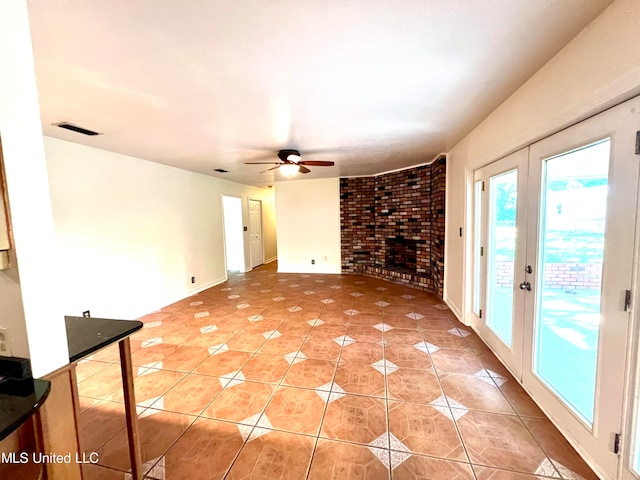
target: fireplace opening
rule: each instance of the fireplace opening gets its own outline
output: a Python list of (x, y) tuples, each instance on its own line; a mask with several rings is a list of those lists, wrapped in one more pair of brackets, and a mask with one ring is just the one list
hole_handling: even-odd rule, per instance
[(397, 236), (393, 238), (387, 238), (386, 243), (385, 267), (390, 270), (401, 273), (416, 274), (417, 263), (416, 262), (418, 241), (404, 238), (405, 237)]

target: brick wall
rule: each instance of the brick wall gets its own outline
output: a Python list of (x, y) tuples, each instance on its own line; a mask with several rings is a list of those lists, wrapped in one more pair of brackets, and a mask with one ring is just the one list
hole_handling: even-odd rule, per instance
[(375, 251), (375, 202), (374, 195), (375, 177), (360, 177), (358, 178), (340, 179), (341, 256), (342, 260), (342, 272), (347, 273), (364, 273), (364, 265), (370, 265), (372, 256)]
[(602, 278), (602, 263), (547, 263), (545, 266), (545, 288), (555, 288), (568, 290), (579, 289), (600, 289)]
[[(340, 180), (342, 272), (347, 273), (363, 273), (432, 291), (442, 296), (444, 267), (444, 237), (446, 158), (442, 157), (431, 164), (373, 177), (344, 178)], [(389, 246), (388, 239), (398, 237), (416, 241), (416, 273), (399, 272), (388, 269), (385, 263)]]
[(513, 262), (501, 262), (497, 261), (496, 264), (496, 283), (498, 287), (512, 287), (514, 283), (514, 273)]
[(431, 165), (432, 170), (431, 175), (431, 247), (430, 251), (431, 255), (431, 271), (435, 273), (432, 275), (433, 282), (433, 291), (437, 292), (441, 298), (443, 296), (444, 280), (444, 254), (445, 232), (445, 215), (446, 157), (442, 156)]
[[(546, 263), (545, 270), (544, 288), (570, 290), (581, 289), (597, 290), (601, 288), (602, 274), (602, 263), (595, 262), (591, 263)], [(496, 262), (497, 271), (496, 282), (497, 286), (512, 286), (514, 281), (513, 266), (511, 262)]]

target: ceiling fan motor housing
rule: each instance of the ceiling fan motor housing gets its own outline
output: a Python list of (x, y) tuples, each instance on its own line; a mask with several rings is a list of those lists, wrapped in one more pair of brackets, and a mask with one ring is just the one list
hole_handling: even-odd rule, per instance
[(294, 155), (298, 157), (301, 157), (300, 153), (296, 150), (288, 149), (283, 149), (285, 150), (280, 150), (277, 155), (279, 159), (286, 163), (296, 163), (291, 161), (288, 157), (292, 155)]

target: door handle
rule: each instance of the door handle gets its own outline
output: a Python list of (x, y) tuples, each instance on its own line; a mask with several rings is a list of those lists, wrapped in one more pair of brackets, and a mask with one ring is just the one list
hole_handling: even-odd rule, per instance
[(525, 281), (525, 282), (520, 283), (519, 286), (520, 289), (523, 290), (531, 291), (531, 286), (530, 282)]

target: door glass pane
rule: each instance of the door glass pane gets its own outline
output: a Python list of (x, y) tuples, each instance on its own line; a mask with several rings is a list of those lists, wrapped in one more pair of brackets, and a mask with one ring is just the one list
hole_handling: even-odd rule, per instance
[(482, 181), (476, 181), (474, 187), (474, 282), (473, 305), (473, 310), (476, 315), (479, 315), (481, 306), (480, 304), (481, 274), (481, 244), (482, 240), (481, 233), (482, 209), (481, 210), (482, 200)]
[(489, 276), (487, 286), (487, 326), (496, 333), (505, 344), (510, 347), (512, 343), (512, 327), (514, 280), (514, 270), (516, 235), (516, 219), (518, 171), (514, 170), (490, 178), (490, 195), (488, 245), (488, 266)]
[(610, 141), (606, 140), (587, 147), (545, 160), (541, 209), (541, 234), (539, 246), (540, 269), (538, 278), (535, 349), (535, 373), (589, 424), (593, 422), (596, 374), (601, 305), (601, 297)]
[[(638, 412), (636, 412), (635, 423), (634, 443), (632, 464), (632, 468), (639, 477), (640, 475), (640, 420), (638, 416)], [(636, 404), (638, 401), (638, 396), (636, 396)]]

